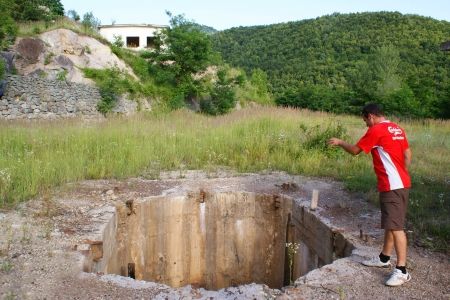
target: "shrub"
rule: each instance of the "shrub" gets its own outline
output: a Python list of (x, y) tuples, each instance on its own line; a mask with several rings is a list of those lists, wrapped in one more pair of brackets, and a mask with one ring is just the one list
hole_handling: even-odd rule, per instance
[(56, 76), (56, 79), (60, 81), (66, 81), (66, 77), (68, 73), (68, 71), (64, 69), (60, 71), (59, 71)]
[(4, 78), (6, 66), (5, 67), (5, 62), (1, 56), (0, 59), (0, 81)]
[(213, 90), (209, 99), (205, 99), (201, 100), (200, 105), (201, 111), (208, 114), (215, 115), (219, 115), (224, 114), (228, 112), (235, 106), (236, 102), (235, 92), (234, 92), (233, 88), (229, 85), (216, 84)]
[(120, 35), (115, 35), (114, 33), (113, 37), (113, 41), (112, 45), (114, 45), (116, 47), (120, 48), (124, 46), (124, 42), (122, 36)]
[(210, 96), (205, 98), (201, 100), (200, 104), (200, 108), (202, 112), (213, 115), (219, 115), (224, 114), (231, 110), (235, 106), (236, 102), (236, 94), (234, 90), (233, 82), (235, 81), (235, 78), (229, 77), (228, 74), (228, 68), (224, 67), (226, 68), (219, 69), (217, 73), (218, 80), (213, 86)]
[(112, 111), (116, 104), (118, 99), (118, 97), (114, 92), (114, 81), (112, 80), (108, 80), (100, 89), (100, 93), (102, 100), (98, 103), (97, 108), (98, 111), (105, 115), (107, 113)]
[(331, 137), (335, 137), (346, 140), (349, 139), (345, 128), (339, 123), (335, 124), (331, 123), (323, 131), (321, 126), (317, 125), (308, 129), (306, 126), (300, 127), (304, 132), (306, 137), (305, 141), (303, 145), (305, 149), (310, 150), (318, 150), (323, 153), (329, 157), (334, 157), (343, 153), (336, 147), (329, 147), (327, 142)]

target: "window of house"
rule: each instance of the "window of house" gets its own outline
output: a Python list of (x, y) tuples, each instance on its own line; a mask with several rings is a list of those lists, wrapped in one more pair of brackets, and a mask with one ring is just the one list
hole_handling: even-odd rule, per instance
[(126, 37), (126, 46), (129, 48), (134, 48), (139, 47), (139, 37)]
[(155, 48), (155, 37), (152, 37), (148, 36), (147, 39), (147, 46), (145, 47), (150, 48)]

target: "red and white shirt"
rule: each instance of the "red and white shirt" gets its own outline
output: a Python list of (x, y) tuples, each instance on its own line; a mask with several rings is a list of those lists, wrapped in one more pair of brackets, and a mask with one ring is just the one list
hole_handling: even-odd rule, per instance
[(357, 146), (367, 153), (371, 152), (373, 160), (373, 165), (378, 181), (378, 190), (382, 192), (411, 187), (411, 180), (405, 165), (404, 151), (409, 148), (409, 145), (404, 130), (396, 124), (389, 121), (383, 121), (369, 128), (364, 136), (358, 141)]

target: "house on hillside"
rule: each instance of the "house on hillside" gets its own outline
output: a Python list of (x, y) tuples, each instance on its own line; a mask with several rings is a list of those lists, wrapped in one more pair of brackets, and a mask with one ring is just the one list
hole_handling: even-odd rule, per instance
[(450, 51), (450, 41), (448, 41), (441, 44), (441, 50), (444, 51)]
[(154, 47), (154, 42), (156, 34), (163, 29), (169, 27), (164, 25), (142, 24), (114, 24), (112, 25), (103, 25), (99, 26), (99, 33), (105, 38), (112, 43), (116, 40), (116, 37), (121, 37), (124, 43), (124, 47), (139, 50), (150, 48), (150, 49)]

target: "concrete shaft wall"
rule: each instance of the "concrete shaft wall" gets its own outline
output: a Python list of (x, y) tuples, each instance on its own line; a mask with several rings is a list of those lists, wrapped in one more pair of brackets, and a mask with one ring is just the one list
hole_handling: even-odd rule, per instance
[[(178, 287), (190, 284), (194, 286), (215, 289), (255, 282), (267, 284), (270, 288), (281, 288), (310, 271), (325, 264), (331, 263), (334, 259), (350, 255), (353, 247), (340, 233), (329, 228), (309, 209), (299, 205), (291, 198), (282, 196), (241, 192), (231, 192), (210, 194), (201, 191), (184, 196), (168, 197), (163, 196), (153, 197), (118, 204), (114, 216), (103, 226), (101, 240), (89, 242), (90, 251), (86, 252), (85, 271), (119, 274), (137, 279), (158, 282)], [(285, 243), (298, 244), (298, 250), (290, 257)]]
[(121, 261), (120, 266), (111, 261), (109, 273), (123, 273), (125, 265), (134, 264), (134, 278), (160, 282), (176, 287), (190, 284), (211, 289), (215, 289), (252, 282), (265, 283), (273, 287), (283, 287), (283, 281), (286, 229), (288, 214), (291, 209), (292, 201), (288, 200), (279, 203), (273, 196), (247, 193), (222, 193), (220, 194), (199, 194), (186, 197), (157, 198), (133, 204), (133, 212), (125, 212), (122, 233), (118, 239), (120, 244), (117, 258)]

